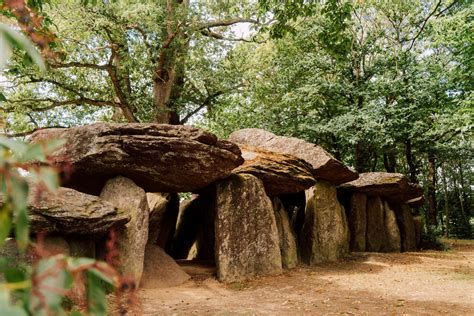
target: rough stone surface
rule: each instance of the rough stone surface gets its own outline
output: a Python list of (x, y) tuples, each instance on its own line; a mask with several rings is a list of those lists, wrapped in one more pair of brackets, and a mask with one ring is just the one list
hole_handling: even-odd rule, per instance
[(283, 268), (290, 269), (295, 267), (298, 263), (298, 259), (296, 237), (292, 227), (291, 227), (287, 211), (285, 209), (281, 201), (277, 198), (273, 198), (273, 206), (275, 214), (275, 217), (279, 235), (280, 243), (280, 248), (282, 260), (282, 264)]
[(149, 233), (148, 242), (153, 243), (157, 241), (160, 231), (163, 226), (163, 221), (165, 217), (166, 213), (166, 209), (171, 197), (171, 194), (165, 193), (159, 193), (157, 192), (153, 193), (149, 192), (151, 193), (146, 193), (146, 196), (149, 209)]
[(414, 222), (415, 233), (415, 237), (416, 249), (420, 249), (421, 243), (421, 238), (424, 228), (424, 222), (422, 217), (420, 216), (414, 216), (413, 220)]
[(281, 194), (292, 193), (303, 191), (315, 184), (315, 180), (311, 172), (312, 166), (305, 161), (296, 157), (290, 155), (272, 152), (245, 145), (240, 145), (242, 156), (245, 160), (244, 164), (236, 168), (233, 172), (238, 173), (246, 173), (254, 175), (263, 181), (267, 194), (273, 196)]
[(335, 184), (339, 184), (357, 179), (358, 174), (336, 159), (321, 147), (297, 138), (291, 137), (278, 136), (270, 132), (261, 129), (249, 128), (233, 132), (229, 137), (229, 140), (239, 144), (252, 146), (267, 150), (285, 154), (289, 154), (304, 160), (312, 165), (312, 171), (314, 176), (318, 179), (323, 179)]
[[(130, 217), (112, 204), (97, 197), (79, 192), (72, 189), (60, 187), (54, 192), (50, 192), (33, 186), (30, 191), (28, 202), (30, 229), (33, 232), (72, 234), (78, 234), (89, 235), (106, 233), (112, 227), (117, 227), (122, 226), (129, 221)], [(0, 206), (3, 204), (0, 196)]]
[(335, 261), (347, 254), (349, 249), (349, 232), (346, 215), (343, 206), (338, 202), (336, 187), (332, 184), (326, 181), (318, 181), (315, 186), (306, 191), (306, 201), (305, 220), (300, 237), (300, 253), (302, 261), (310, 265), (328, 261)]
[(282, 272), (282, 266), (277, 227), (271, 201), (266, 194), (262, 181), (251, 175), (241, 174), (232, 176), (216, 184), (216, 214), (215, 229), (216, 239), (215, 243), (217, 272), (218, 279), (225, 282), (239, 281), (258, 275), (265, 275), (278, 274)]
[(190, 279), (190, 277), (163, 249), (156, 245), (148, 244), (146, 248), (145, 260), (141, 285), (142, 288), (163, 288), (177, 286), (184, 283)]
[(382, 251), (386, 242), (386, 235), (384, 221), (384, 208), (383, 203), (380, 197), (377, 196), (373, 197), (369, 197), (367, 201), (367, 221), (366, 244), (366, 251), (377, 252)]
[[(399, 226), (401, 238), (402, 251), (412, 251), (416, 250), (416, 240), (415, 225), (412, 214), (410, 208), (407, 204), (395, 205), (397, 220)], [(391, 206), (394, 207), (394, 205)]]
[(145, 249), (148, 239), (149, 209), (146, 194), (144, 190), (136, 185), (132, 180), (124, 177), (117, 177), (107, 181), (101, 193), (101, 198), (109, 201), (122, 210), (129, 214), (131, 218), (124, 228), (119, 230), (118, 243), (118, 248), (120, 256), (120, 266), (123, 274), (132, 276), (136, 281), (138, 285), (142, 276), (144, 261)]
[(397, 222), (395, 211), (390, 207), (389, 203), (385, 201), (384, 206), (385, 219), (384, 221), (385, 225), (386, 237), (386, 243), (382, 250), (389, 252), (401, 252), (401, 238), (400, 233)]
[(96, 241), (89, 237), (84, 236), (82, 239), (77, 236), (69, 236), (65, 238), (68, 243), (70, 251), (70, 255), (74, 257), (81, 257), (96, 258)]
[(348, 217), (348, 221), (350, 229), (351, 236), (350, 247), (352, 251), (360, 252), (364, 252), (366, 249), (366, 237), (367, 215), (367, 196), (362, 193), (355, 193), (351, 195), (350, 203), (350, 207)]
[(52, 139), (64, 139), (67, 143), (51, 155), (52, 161), (62, 168), (67, 167), (68, 173), (63, 176), (63, 186), (74, 188), (87, 193), (95, 193), (99, 191), (106, 180), (119, 175), (130, 178), (141, 187), (150, 192), (190, 192), (204, 187), (218, 179), (224, 178), (230, 174), (233, 169), (243, 163), (239, 148), (235, 144), (217, 139), (215, 135), (190, 126), (181, 126), (161, 124), (142, 124), (138, 123), (120, 124), (97, 123), (90, 125), (65, 129), (46, 129), (35, 132), (31, 137), (31, 141), (36, 143)]
[(359, 178), (353, 181), (341, 185), (339, 189), (343, 191), (357, 192), (364, 193), (370, 196), (380, 196), (389, 199), (393, 201), (404, 202), (408, 200), (422, 195), (422, 190), (420, 186), (409, 183), (407, 178), (404, 175), (397, 173), (375, 172), (359, 173)]

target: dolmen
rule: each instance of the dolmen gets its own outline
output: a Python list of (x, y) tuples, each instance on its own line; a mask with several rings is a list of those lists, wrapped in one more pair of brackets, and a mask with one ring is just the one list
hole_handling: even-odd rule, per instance
[(211, 133), (189, 126), (175, 126), (163, 124), (98, 124), (62, 129), (47, 129), (34, 132), (29, 141), (41, 143), (54, 139), (63, 139), (66, 143), (50, 155), (51, 160), (60, 171), (62, 187), (55, 193), (39, 193), (32, 189), (29, 205), (31, 227), (34, 234), (44, 232), (63, 241), (71, 254), (105, 258), (110, 250), (110, 230), (114, 232), (118, 265), (123, 273), (133, 277), (143, 288), (159, 284), (172, 286), (186, 281), (190, 277), (173, 261), (183, 259), (215, 263), (219, 281), (234, 282), (261, 275), (273, 275), (301, 264), (311, 265), (339, 260), (351, 251), (400, 251), (416, 249), (415, 226), (409, 205), (420, 204), (421, 189), (412, 185), (401, 175), (372, 173), (359, 175), (319, 146), (297, 138), (281, 136), (259, 129), (244, 129), (232, 133), (227, 140), (221, 140)]
[(374, 172), (360, 173), (359, 179), (340, 185), (339, 190), (340, 196), (347, 206), (349, 223), (351, 234), (351, 251), (391, 252), (416, 250), (420, 243), (421, 229), (420, 225), (416, 223), (420, 219), (414, 219), (410, 207), (418, 207), (423, 200), (423, 192), (421, 187), (410, 183), (404, 175), (396, 173)]

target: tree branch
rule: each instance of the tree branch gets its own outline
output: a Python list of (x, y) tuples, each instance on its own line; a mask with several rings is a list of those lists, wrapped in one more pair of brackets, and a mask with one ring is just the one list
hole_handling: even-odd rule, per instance
[(419, 30), (415, 36), (411, 39), (411, 43), (410, 46), (407, 51), (410, 51), (413, 47), (415, 42), (419, 36), (420, 36), (424, 29), (426, 25), (429, 20), (435, 13), (437, 11), (441, 4), (442, 0), (439, 0), (435, 7), (422, 22), (422, 24)]
[(89, 63), (74, 62), (70, 62), (68, 63), (59, 63), (49, 64), (50, 67), (54, 69), (65, 68), (86, 68), (102, 70), (106, 71), (112, 66), (108, 64), (104, 65), (100, 65)]
[(230, 41), (239, 42), (237, 41), (244, 42), (252, 42), (254, 41), (243, 38), (230, 38), (226, 37), (221, 34), (207, 30), (201, 30), (201, 34), (205, 36), (214, 38), (220, 40)]
[(217, 21), (212, 21), (200, 25), (196, 28), (199, 30), (207, 29), (216, 27), (229, 26), (240, 23), (248, 23), (259, 24), (259, 21), (254, 19), (239, 18), (235, 18), (233, 19)]

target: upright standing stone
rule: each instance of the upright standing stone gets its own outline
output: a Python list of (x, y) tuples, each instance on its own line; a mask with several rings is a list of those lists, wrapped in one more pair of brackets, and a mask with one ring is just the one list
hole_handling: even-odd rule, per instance
[(251, 175), (241, 174), (232, 176), (216, 184), (216, 199), (215, 242), (217, 273), (219, 280), (226, 282), (239, 281), (253, 276), (277, 274), (282, 272), (282, 266), (277, 227), (271, 201), (266, 194), (262, 181)]
[(384, 208), (386, 237), (386, 242), (385, 246), (383, 250), (389, 252), (400, 252), (401, 248), (401, 240), (399, 228), (397, 222), (396, 216), (394, 211), (389, 205), (387, 201), (384, 201)]
[(143, 270), (145, 253), (145, 248), (148, 239), (149, 209), (145, 191), (136, 185), (132, 180), (122, 177), (117, 177), (107, 181), (99, 197), (112, 203), (118, 208), (129, 214), (131, 218), (123, 230), (119, 231), (118, 245), (120, 256), (120, 265), (124, 274), (133, 276), (138, 285), (140, 282)]
[(351, 243), (350, 241), (352, 251), (360, 251), (362, 252), (366, 250), (366, 237), (367, 215), (367, 195), (360, 193), (352, 193), (350, 201), (350, 207), (348, 219), (351, 235)]
[(149, 232), (148, 243), (154, 243), (158, 240), (159, 233), (163, 226), (163, 220), (165, 216), (166, 210), (167, 205), (170, 199), (171, 194), (167, 193), (160, 193), (146, 193), (147, 201), (149, 208)]
[(283, 268), (290, 269), (295, 267), (298, 262), (298, 258), (296, 240), (295, 234), (290, 224), (288, 214), (284, 207), (282, 203), (278, 198), (273, 198), (273, 205), (275, 213), (276, 222), (278, 230), (280, 241), (280, 247), (282, 260), (282, 264)]
[(367, 232), (366, 247), (366, 251), (378, 252), (382, 251), (386, 241), (384, 221), (384, 210), (383, 203), (380, 197), (376, 196), (374, 197), (369, 197), (367, 203)]
[(420, 216), (416, 216), (413, 218), (414, 222), (415, 232), (416, 248), (419, 249), (420, 249), (421, 243), (421, 237), (423, 232), (424, 226), (424, 222), (422, 217)]
[(327, 181), (318, 181), (315, 186), (306, 191), (306, 201), (305, 220), (300, 238), (300, 245), (301, 259), (306, 263), (310, 265), (327, 261), (335, 261), (348, 253), (349, 243), (349, 233), (346, 216), (343, 206), (339, 203), (335, 186)]
[(402, 204), (397, 212), (397, 219), (401, 235), (402, 247), (402, 251), (412, 251), (416, 250), (416, 242), (415, 225), (412, 214), (410, 208), (407, 204)]

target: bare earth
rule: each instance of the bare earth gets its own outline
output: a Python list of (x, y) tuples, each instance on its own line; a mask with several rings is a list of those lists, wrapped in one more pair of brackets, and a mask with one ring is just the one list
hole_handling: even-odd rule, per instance
[(251, 281), (224, 285), (215, 280), (209, 270), (190, 266), (185, 269), (194, 275), (192, 280), (181, 286), (163, 289), (148, 289), (140, 291), (142, 314), (147, 315), (217, 314), (221, 315), (238, 314), (251, 315), (255, 314), (312, 315), (318, 314), (333, 315), (447, 315), (474, 315), (474, 241), (451, 241), (451, 250), (445, 252), (427, 251), (413, 253), (391, 254), (366, 253), (354, 254), (345, 261), (332, 264), (324, 264), (314, 267), (300, 267), (287, 272), (280, 276), (258, 278)]

